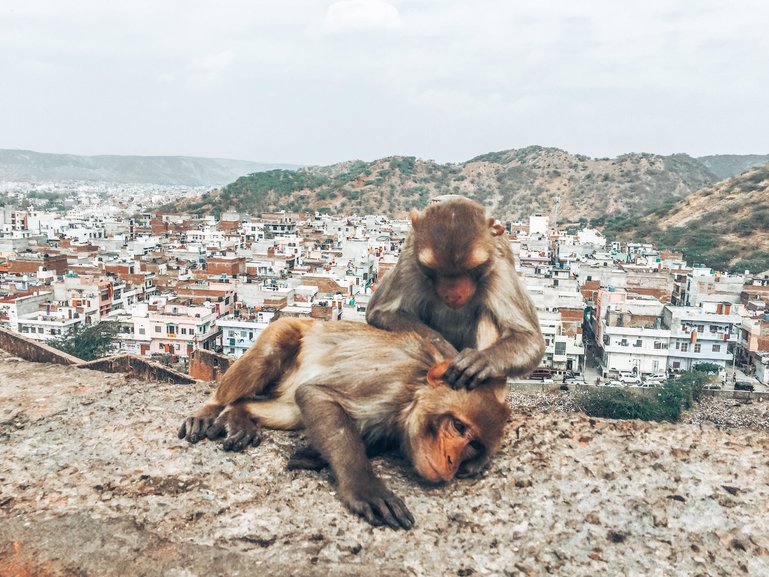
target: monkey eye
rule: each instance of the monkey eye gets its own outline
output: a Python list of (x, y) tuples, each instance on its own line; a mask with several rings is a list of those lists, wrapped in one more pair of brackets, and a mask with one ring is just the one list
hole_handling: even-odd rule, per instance
[(452, 418), (451, 423), (453, 428), (458, 435), (463, 436), (467, 433), (468, 427), (465, 423), (460, 420), (456, 418)]
[(476, 279), (480, 278), (487, 274), (490, 266), (490, 261), (487, 261), (477, 266), (476, 266), (468, 271), (469, 275)]

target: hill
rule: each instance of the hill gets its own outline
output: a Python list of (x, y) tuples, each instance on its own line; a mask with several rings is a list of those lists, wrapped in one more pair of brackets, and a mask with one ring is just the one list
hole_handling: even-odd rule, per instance
[(42, 153), (25, 150), (0, 149), (0, 181), (41, 182), (92, 181), (124, 183), (200, 186), (222, 186), (245, 174), (278, 168), (296, 168), (286, 164), (279, 165), (237, 160), (192, 157), (154, 156), (88, 156)]
[(558, 221), (586, 220), (608, 214), (621, 213), (634, 214), (660, 205), (670, 198), (681, 198), (702, 187), (717, 181), (718, 177), (693, 158), (686, 155), (661, 156), (650, 154), (628, 154), (612, 159), (594, 159), (557, 149), (533, 146), (523, 149), (489, 153), (458, 164), (441, 164), (412, 157), (390, 157), (371, 162), (351, 161), (324, 167), (307, 167), (292, 172), (277, 170), (253, 174), (240, 178), (230, 185), (168, 209), (221, 213), (229, 209), (254, 214), (279, 210), (320, 210), (336, 214), (373, 213), (404, 217), (412, 207), (424, 207), (431, 197), (442, 194), (462, 194), (490, 206), (497, 217), (503, 220), (518, 220), (535, 213), (550, 213), (559, 199)]
[(745, 270), (760, 271), (769, 269), (769, 163), (737, 176), (703, 188), (683, 199), (668, 202), (640, 219), (620, 217), (610, 218), (604, 231), (610, 237), (645, 242), (653, 242), (660, 247), (681, 250), (689, 260), (707, 265), (717, 269), (741, 272)]
[(697, 160), (721, 179), (725, 179), (736, 176), (753, 168), (769, 163), (769, 155), (712, 155), (708, 156), (697, 157)]

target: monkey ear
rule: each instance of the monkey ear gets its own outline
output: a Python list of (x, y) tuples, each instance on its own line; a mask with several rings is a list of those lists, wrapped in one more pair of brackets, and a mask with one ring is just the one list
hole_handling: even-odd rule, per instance
[(415, 208), (411, 210), (410, 215), (411, 222), (414, 227), (418, 226), (421, 220), (423, 215)]
[(498, 236), (502, 235), (505, 231), (504, 227), (493, 218), (488, 218), (488, 225), (491, 230), (492, 236)]
[(446, 359), (432, 366), (427, 374), (427, 382), (432, 388), (436, 388), (445, 384), (446, 382), (444, 378), (447, 370), (452, 360)]

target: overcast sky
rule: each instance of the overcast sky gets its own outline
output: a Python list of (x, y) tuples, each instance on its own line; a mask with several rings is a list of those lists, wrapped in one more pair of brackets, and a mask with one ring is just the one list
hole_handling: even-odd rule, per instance
[(396, 154), (456, 163), (487, 152), (541, 144), (600, 158), (630, 152), (709, 154), (769, 154), (769, 3), (765, 0), (646, 0), (639, 2), (612, 0), (273, 0), (0, 0), (0, 147), (78, 154), (186, 155), (305, 164), (326, 164), (353, 159), (370, 160)]

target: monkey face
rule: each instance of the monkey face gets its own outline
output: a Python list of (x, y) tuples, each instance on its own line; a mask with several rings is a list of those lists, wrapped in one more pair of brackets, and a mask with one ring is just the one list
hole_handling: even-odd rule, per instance
[(408, 450), (414, 467), (418, 474), (426, 480), (435, 483), (449, 480), (457, 476), (466, 476), (463, 472), (472, 471), (474, 462), (482, 462), (498, 445), (511, 410), (497, 395), (495, 386), (480, 387), (472, 391), (452, 389), (444, 379), (451, 360), (447, 359), (432, 366), (426, 376), (427, 386), (417, 391), (415, 396), (416, 410), (412, 413), (417, 416), (408, 426)]
[(485, 452), (485, 448), (481, 442), (476, 439), (476, 433), (473, 425), (460, 416), (448, 413), (435, 418), (435, 422), (429, 424), (413, 455), (413, 462), (415, 469), (420, 476), (426, 480), (433, 483), (448, 481), (455, 477), (464, 462), (474, 459)]
[(416, 264), (432, 283), (435, 293), (444, 304), (453, 309), (463, 308), (473, 297), (479, 285), (493, 268), (495, 239), (500, 233), (493, 219), (486, 219), (481, 206), (466, 200), (428, 207), (423, 215), (416, 212), (412, 213), (413, 240)]

